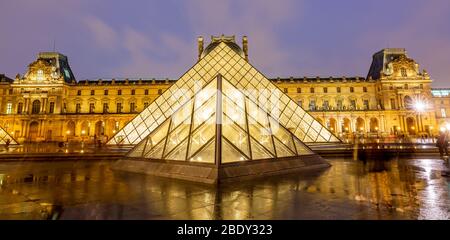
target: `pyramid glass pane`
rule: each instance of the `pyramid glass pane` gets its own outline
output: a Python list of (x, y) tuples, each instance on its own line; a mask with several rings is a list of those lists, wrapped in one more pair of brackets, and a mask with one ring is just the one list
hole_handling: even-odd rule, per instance
[(294, 138), (294, 142), (296, 147), (297, 153), (299, 155), (306, 155), (313, 154), (313, 152), (301, 142), (296, 138)]
[(291, 150), (295, 152), (295, 147), (293, 142), (292, 135), (277, 122), (271, 118), (270, 119), (270, 123), (273, 135), (285, 145), (289, 147)]
[(215, 140), (213, 139), (206, 145), (202, 148), (193, 156), (189, 158), (189, 161), (193, 162), (210, 163), (214, 163), (215, 161)]
[(250, 117), (249, 120), (249, 130), (250, 135), (268, 150), (273, 154), (274, 154), (274, 147), (272, 143), (272, 138), (271, 134), (267, 129), (256, 123), (257, 124), (250, 124)]
[(249, 146), (248, 133), (246, 132), (242, 129), (235, 123), (232, 120), (225, 116), (223, 116), (222, 121), (223, 121), (222, 128), (222, 135), (226, 138), (236, 147), (241, 151), (248, 156), (250, 155), (249, 152)]
[(165, 152), (165, 155), (171, 151), (172, 151), (172, 149), (179, 145), (181, 142), (187, 138), (189, 134), (190, 124), (181, 124), (174, 130), (170, 133), (169, 134), (166, 144), (164, 152)]
[(296, 154), (280, 141), (278, 139), (274, 138), (274, 140), (276, 151), (277, 157), (286, 157), (295, 156)]
[(142, 157), (145, 146), (147, 142), (147, 140), (143, 140), (134, 148), (126, 155), (129, 157)]
[(223, 163), (238, 162), (248, 160), (248, 159), (245, 155), (240, 152), (230, 143), (227, 140), (222, 137), (222, 153), (221, 162)]
[(171, 152), (166, 156), (163, 158), (169, 160), (174, 160), (183, 161), (186, 159), (186, 155), (188, 139), (186, 139), (181, 143)]
[(198, 108), (194, 110), (193, 123), (193, 128), (195, 129), (201, 124), (207, 120), (215, 113), (216, 109), (217, 102), (216, 99), (216, 95), (212, 96), (210, 99), (201, 106)]
[(250, 140), (251, 144), (252, 158), (252, 160), (265, 159), (274, 158), (274, 156), (267, 150), (255, 140), (252, 137)]
[(147, 149), (149, 148), (146, 148), (146, 152), (144, 156), (146, 158), (161, 159), (163, 154), (164, 146), (165, 141), (161, 141), (161, 142), (157, 144), (157, 145), (152, 148), (148, 150)]
[(169, 120), (164, 123), (152, 133), (150, 135), (148, 138), (147, 147), (145, 148), (150, 149), (166, 137), (168, 132), (168, 128), (170, 124), (170, 122)]
[(215, 136), (216, 128), (216, 116), (214, 113), (209, 119), (201, 125), (191, 134), (190, 141), (189, 152), (188, 157), (192, 156), (195, 152), (207, 143)]

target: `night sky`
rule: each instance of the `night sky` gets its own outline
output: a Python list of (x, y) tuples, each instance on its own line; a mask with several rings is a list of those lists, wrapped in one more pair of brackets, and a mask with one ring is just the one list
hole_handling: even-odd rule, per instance
[(73, 71), (78, 80), (116, 77), (143, 78), (177, 78), (195, 63), (197, 55), (196, 37), (202, 35), (209, 41), (211, 35), (236, 35), (240, 44), (242, 35), (248, 35), (250, 62), (269, 77), (310, 76), (366, 76), (371, 62), (372, 54), (386, 47), (406, 48), (410, 56), (429, 72), (434, 81), (433, 87), (450, 87), (450, 1), (446, 0), (357, 0), (263, 1), (259, 0), (231, 1), (195, 0), (189, 1), (156, 1), (56, 0), (0, 0), (0, 72), (12, 78), (18, 73), (24, 74), (28, 64), (32, 62), (39, 51), (52, 51), (55, 39), (56, 50), (68, 56)]

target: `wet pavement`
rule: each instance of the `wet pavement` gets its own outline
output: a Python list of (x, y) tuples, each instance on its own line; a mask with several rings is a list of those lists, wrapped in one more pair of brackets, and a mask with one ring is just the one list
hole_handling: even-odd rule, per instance
[(0, 219), (450, 219), (450, 178), (443, 176), (448, 166), (440, 159), (396, 159), (388, 161), (369, 161), (365, 162), (342, 158), (329, 160), (334, 166), (321, 172), (309, 173), (300, 173), (222, 185), (216, 187), (137, 174), (112, 171), (110, 167), (113, 161), (99, 161), (17, 162), (0, 162)]

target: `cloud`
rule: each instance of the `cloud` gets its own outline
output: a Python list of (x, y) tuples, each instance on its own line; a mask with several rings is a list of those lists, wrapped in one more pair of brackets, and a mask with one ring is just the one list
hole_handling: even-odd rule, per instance
[(91, 34), (94, 40), (98, 47), (100, 47), (110, 51), (115, 49), (117, 45), (118, 41), (118, 35), (114, 29), (98, 18), (92, 16), (88, 16), (82, 19), (83, 23), (87, 28)]

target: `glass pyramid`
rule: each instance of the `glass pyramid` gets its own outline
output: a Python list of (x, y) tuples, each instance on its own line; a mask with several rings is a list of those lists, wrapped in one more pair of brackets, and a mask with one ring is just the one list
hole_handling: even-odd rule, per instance
[(0, 145), (4, 145), (9, 138), (10, 142), (9, 144), (14, 145), (19, 143), (11, 136), (1, 127), (0, 128)]
[(169, 160), (215, 164), (216, 163), (228, 163), (253, 160), (281, 158), (315, 154), (285, 127), (276, 120), (255, 102), (248, 97), (240, 90), (235, 87), (224, 77), (217, 75), (190, 99), (152, 131), (128, 153), (127, 157)]
[[(240, 100), (244, 96), (259, 107), (252, 117), (258, 125), (266, 128), (269, 124), (269, 117), (282, 125), (303, 142), (341, 142), (338, 138), (306, 112), (293, 100), (245, 60), (243, 56), (225, 42), (220, 42), (211, 49), (190, 69), (174, 84), (124, 127), (111, 138), (108, 144), (136, 144), (145, 139), (163, 123), (167, 122), (175, 112), (181, 109), (187, 110), (186, 104), (199, 94), (214, 77), (220, 75), (230, 83), (229, 85), (239, 89), (239, 94), (228, 96), (230, 104)], [(241, 122), (235, 122), (241, 130), (229, 130), (234, 132), (245, 131), (255, 131), (254, 126), (243, 126)], [(260, 144), (273, 155), (273, 149), (268, 145), (276, 143), (265, 142)], [(234, 115), (238, 116), (243, 113), (237, 110), (224, 119), (234, 120)], [(270, 114), (266, 119), (258, 119), (258, 111)], [(186, 134), (187, 129), (180, 129), (177, 134)], [(198, 100), (201, 103), (210, 99), (206, 97)], [(251, 102), (247, 108), (254, 108)], [(268, 133), (258, 133), (264, 136)], [(277, 136), (282, 138), (282, 132)], [(247, 153), (241, 149), (242, 153)], [(253, 152), (253, 149), (247, 151)]]

